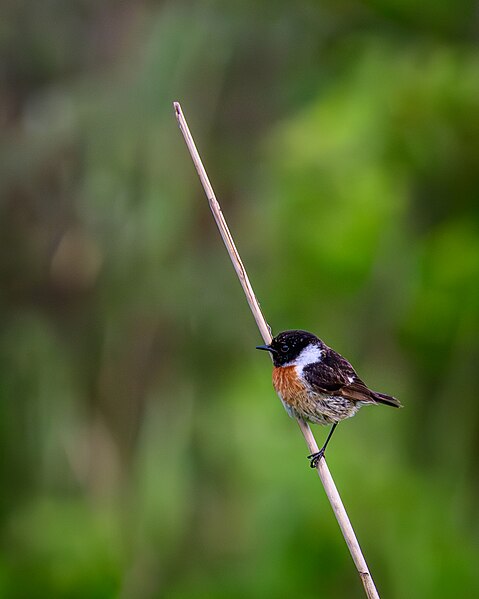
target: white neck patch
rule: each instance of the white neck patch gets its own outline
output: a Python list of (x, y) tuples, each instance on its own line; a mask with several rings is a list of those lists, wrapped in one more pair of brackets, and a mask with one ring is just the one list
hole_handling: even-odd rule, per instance
[(323, 352), (318, 346), (311, 344), (304, 348), (296, 359), (285, 365), (286, 366), (296, 366), (297, 373), (300, 375), (305, 367), (311, 364), (316, 362), (320, 362), (322, 358)]

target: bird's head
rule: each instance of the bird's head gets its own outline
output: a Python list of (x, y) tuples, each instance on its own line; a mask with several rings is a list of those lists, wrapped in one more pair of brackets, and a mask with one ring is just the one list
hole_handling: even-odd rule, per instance
[(269, 345), (257, 346), (257, 349), (265, 350), (271, 353), (274, 366), (296, 365), (300, 362), (305, 364), (314, 362), (320, 360), (322, 351), (325, 346), (323, 342), (313, 334), (302, 330), (289, 330), (280, 333), (274, 337)]

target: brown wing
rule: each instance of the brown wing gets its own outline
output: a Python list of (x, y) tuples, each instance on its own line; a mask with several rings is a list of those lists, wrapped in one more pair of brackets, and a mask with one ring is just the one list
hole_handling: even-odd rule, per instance
[(370, 389), (358, 378), (350, 384), (340, 389), (339, 394), (350, 399), (357, 401), (362, 401), (372, 403), (379, 403), (397, 408), (402, 407), (401, 403), (395, 397), (374, 391)]
[(309, 384), (320, 392), (335, 394), (339, 394), (342, 389), (350, 385), (352, 381), (359, 380), (353, 368), (349, 362), (339, 354), (328, 348), (323, 353), (321, 361), (305, 366), (303, 370), (303, 374)]
[(319, 392), (334, 395), (339, 395), (347, 398), (353, 401), (358, 401), (370, 403), (381, 403), (395, 407), (401, 407), (400, 402), (394, 397), (384, 394), (375, 392), (368, 388), (366, 384), (359, 378), (350, 363), (338, 353), (328, 348), (324, 353), (321, 361), (317, 363), (306, 366), (303, 371), (305, 378), (312, 387)]

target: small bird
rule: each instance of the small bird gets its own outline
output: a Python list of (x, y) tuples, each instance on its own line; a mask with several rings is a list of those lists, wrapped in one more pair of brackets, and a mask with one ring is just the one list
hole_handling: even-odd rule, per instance
[(309, 456), (311, 468), (316, 468), (319, 461), (324, 455), (326, 448), (339, 421), (354, 416), (361, 406), (368, 404), (383, 404), (398, 408), (403, 406), (397, 399), (389, 395), (373, 391), (359, 378), (354, 369), (348, 361), (313, 334), (302, 330), (290, 330), (279, 333), (269, 345), (256, 346), (258, 350), (265, 350), (271, 353), (274, 367), (272, 376), (274, 388), (289, 415), (316, 424), (333, 425), (323, 446), (319, 451)]

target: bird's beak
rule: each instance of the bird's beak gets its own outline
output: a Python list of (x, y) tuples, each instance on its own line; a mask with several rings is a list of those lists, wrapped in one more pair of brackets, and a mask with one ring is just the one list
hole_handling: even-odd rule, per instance
[(256, 349), (263, 350), (267, 351), (271, 353), (276, 353), (276, 350), (274, 349), (269, 345), (259, 345), (261, 346), (256, 346)]

